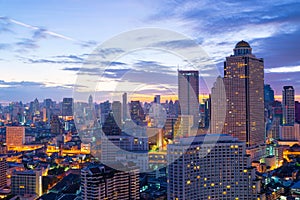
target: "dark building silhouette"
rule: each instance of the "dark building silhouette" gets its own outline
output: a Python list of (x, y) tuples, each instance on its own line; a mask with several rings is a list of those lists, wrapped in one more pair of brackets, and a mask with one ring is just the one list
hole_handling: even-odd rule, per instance
[(73, 98), (64, 98), (62, 104), (62, 116), (73, 116)]

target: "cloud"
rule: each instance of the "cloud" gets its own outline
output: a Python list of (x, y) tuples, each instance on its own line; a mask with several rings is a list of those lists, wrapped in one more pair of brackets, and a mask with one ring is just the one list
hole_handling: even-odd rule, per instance
[(265, 73), (285, 73), (300, 72), (300, 65), (298, 66), (288, 66), (278, 67), (265, 69)]
[(0, 50), (6, 50), (11, 48), (11, 45), (6, 43), (0, 43)]
[(6, 32), (13, 33), (12, 29), (11, 31), (11, 26), (8, 18), (6, 17), (0, 17), (0, 33)]
[(39, 47), (36, 42), (35, 40), (24, 38), (22, 38), (21, 41), (20, 41), (15, 44), (19, 47), (19, 51), (26, 51), (26, 49), (35, 49)]
[(26, 87), (30, 86), (28, 87), (33, 86), (45, 86), (45, 84), (43, 83), (37, 82), (25, 81), (21, 81), (19, 82), (15, 81), (7, 82), (3, 80), (0, 80), (0, 87)]
[(31, 37), (25, 38), (21, 38), (21, 40), (17, 42), (16, 41), (17, 48), (18, 47), (17, 51), (22, 52), (32, 49), (38, 48), (39, 47), (38, 43), (41, 39), (54, 38), (69, 41), (84, 48), (89, 48), (94, 47), (97, 43), (96, 41), (92, 40), (87, 41), (83, 41), (64, 35), (60, 33), (49, 30), (47, 28), (43, 27), (34, 26), (11, 18), (2, 16), (1, 18), (0, 16), (0, 34), (1, 32), (5, 32), (14, 33), (11, 28), (14, 26), (20, 26), (29, 29), (32, 33), (31, 32)]
[(198, 46), (198, 45), (195, 41), (191, 40), (171, 40), (169, 41), (165, 41), (153, 44), (156, 46), (167, 47), (176, 49), (189, 48)]

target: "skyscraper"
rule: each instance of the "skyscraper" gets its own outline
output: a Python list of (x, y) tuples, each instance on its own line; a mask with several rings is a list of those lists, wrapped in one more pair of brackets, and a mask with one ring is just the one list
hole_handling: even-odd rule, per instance
[(121, 128), (122, 128), (122, 106), (120, 101), (113, 101), (112, 106), (112, 113), (115, 121), (117, 125)]
[(62, 116), (73, 116), (73, 98), (63, 98), (62, 107)]
[(124, 93), (122, 96), (122, 120), (125, 121), (126, 121), (126, 120), (128, 117), (128, 112), (127, 97), (127, 93)]
[(295, 121), (295, 106), (294, 91), (295, 93), (293, 86), (284, 86), (283, 89), (282, 94), (282, 98), (283, 116), (283, 125), (293, 125)]
[(185, 70), (182, 70), (178, 71), (178, 94), (181, 112), (181, 115), (192, 115), (194, 119), (193, 120), (194, 124), (193, 125), (194, 127), (198, 127), (199, 121), (199, 72), (197, 71), (191, 70), (187, 71)]
[(275, 98), (274, 100), (274, 91), (269, 84), (265, 84), (264, 87), (264, 100), (265, 104), (269, 104), (274, 102)]
[(249, 157), (246, 154), (246, 147), (245, 142), (238, 141), (238, 139), (226, 134), (216, 135), (218, 134), (211, 134), (207, 135), (199, 135), (194, 138), (181, 138), (178, 143), (170, 144), (167, 149), (168, 173), (168, 200), (183, 199), (248, 199), (256, 199), (252, 190), (254, 183), (254, 170), (251, 166)]
[(6, 156), (2, 155), (0, 155), (0, 188), (2, 188), (6, 186), (7, 184), (7, 180), (6, 175), (8, 167), (6, 160)]
[(218, 76), (216, 80), (212, 89), (211, 90), (211, 100), (210, 113), (211, 111), (210, 118), (210, 132), (213, 133), (222, 133), (222, 129), (223, 129), (226, 112), (226, 97), (224, 85), (223, 80), (221, 76)]
[(224, 66), (224, 80), (227, 102), (227, 112), (223, 132), (230, 134), (242, 141), (246, 142), (247, 146), (255, 146), (264, 143), (265, 128), (264, 119), (264, 62), (262, 58), (257, 58), (252, 53), (252, 49), (248, 43), (244, 41), (239, 41), (234, 48), (234, 55), (227, 57)]

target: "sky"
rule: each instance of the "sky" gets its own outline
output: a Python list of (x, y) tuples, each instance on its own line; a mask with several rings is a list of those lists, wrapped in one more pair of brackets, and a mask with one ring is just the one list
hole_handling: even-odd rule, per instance
[[(300, 90), (300, 2), (296, 0), (292, 1), (263, 1), (253, 0), (245, 1), (223, 0), (214, 2), (206, 0), (197, 1), (193, 0), (152, 0), (97, 1), (69, 0), (61, 1), (55, 0), (49, 1), (27, 0), (0, 0), (0, 102), (22, 101), (27, 102), (37, 98), (41, 101), (46, 98), (51, 98), (57, 101), (61, 101), (63, 97), (73, 97), (77, 100), (87, 100), (89, 94), (93, 95), (96, 101), (101, 101), (106, 99), (113, 100), (119, 98), (123, 92), (128, 92), (132, 97), (149, 98), (158, 93), (170, 98), (177, 94), (177, 69), (185, 69), (187, 66), (194, 69), (200, 69), (200, 93), (206, 96), (209, 92), (212, 78), (222, 74), (224, 58), (231, 55), (235, 44), (242, 39), (249, 42), (256, 57), (264, 58), (265, 70), (265, 83), (270, 85), (275, 91), (276, 95), (280, 96), (284, 85), (293, 85), (299, 100)], [(195, 62), (195, 57), (188, 57), (192, 54), (202, 57), (201, 61)]]

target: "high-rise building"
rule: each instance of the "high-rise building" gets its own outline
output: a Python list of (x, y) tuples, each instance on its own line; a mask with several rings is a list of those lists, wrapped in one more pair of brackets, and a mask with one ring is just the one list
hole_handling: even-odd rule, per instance
[(255, 199), (253, 189), (255, 184), (254, 180), (255, 176), (255, 172), (251, 167), (250, 160), (246, 153), (246, 144), (231, 136), (226, 134), (210, 134), (206, 135), (199, 135), (194, 138), (183, 138), (177, 143), (168, 145), (167, 151), (168, 171), (168, 200), (183, 199)]
[(102, 130), (105, 135), (120, 135), (122, 131), (121, 127), (117, 123), (115, 120), (113, 113), (111, 112), (106, 118), (105, 122), (102, 125)]
[(273, 102), (274, 102), (275, 98), (274, 100), (274, 91), (269, 84), (265, 84), (264, 87), (264, 100), (265, 104), (269, 104)]
[(62, 132), (62, 125), (58, 116), (57, 115), (53, 115), (50, 123), (51, 127), (51, 133), (56, 134), (58, 134)]
[(216, 80), (212, 89), (211, 88), (211, 93), (210, 100), (211, 98), (210, 115), (210, 132), (213, 133), (221, 133), (223, 129), (225, 119), (226, 111), (226, 95), (223, 80), (221, 76), (218, 76)]
[[(139, 171), (136, 167), (124, 166), (119, 166), (116, 168), (111, 168), (105, 165), (99, 164), (100, 165), (87, 166), (81, 170), (81, 184), (82, 198), (85, 200), (105, 199), (114, 200), (126, 199), (135, 200), (139, 199), (139, 174), (138, 176)], [(124, 170), (116, 170), (121, 168)]]
[(18, 195), (27, 196), (31, 195), (37, 197), (42, 195), (42, 171), (36, 170), (28, 170), (24, 171), (13, 171), (11, 178), (11, 188), (12, 194)]
[(115, 121), (120, 128), (122, 128), (122, 105), (120, 101), (113, 101), (112, 106), (112, 113)]
[(0, 155), (0, 188), (2, 188), (6, 186), (7, 186), (7, 177), (6, 177), (8, 166), (6, 160), (6, 156), (2, 155)]
[(92, 108), (93, 110), (94, 105), (93, 98), (91, 94), (88, 99), (88, 104), (91, 110)]
[(178, 72), (178, 95), (180, 106), (181, 111), (181, 115), (192, 115), (193, 117), (193, 125), (194, 127), (198, 127), (199, 121), (199, 73), (198, 71), (190, 70), (189, 71), (185, 70), (181, 70), (179, 71)]
[(294, 91), (295, 93), (293, 86), (284, 86), (283, 88), (282, 95), (282, 99), (283, 117), (283, 122), (284, 126), (285, 124), (289, 125), (293, 125), (295, 121), (295, 106)]
[(127, 118), (128, 120), (128, 110), (127, 97), (127, 93), (124, 93), (122, 96), (122, 120), (125, 121), (126, 121)]
[(138, 125), (144, 124), (143, 123), (145, 119), (145, 116), (144, 111), (141, 105), (140, 101), (131, 101), (130, 106), (130, 114), (132, 121), (136, 123)]
[(62, 116), (73, 116), (73, 98), (63, 98), (62, 107)]
[(223, 79), (225, 87), (227, 102), (227, 111), (224, 126), (223, 133), (227, 133), (232, 135), (242, 141), (246, 143), (247, 146), (255, 146), (264, 143), (265, 134), (264, 111), (264, 62), (262, 58), (257, 58), (252, 53), (252, 49), (248, 43), (244, 41), (239, 41), (234, 48), (234, 55), (227, 57), (224, 63), (224, 79)]
[(10, 147), (20, 147), (24, 145), (25, 143), (25, 127), (19, 126), (7, 126), (6, 129), (6, 144), (9, 151)]
[(295, 101), (295, 122), (300, 123), (300, 102), (299, 101)]
[(160, 98), (161, 100), (160, 95), (155, 95), (154, 99), (154, 103), (160, 104), (161, 103), (160, 100)]

